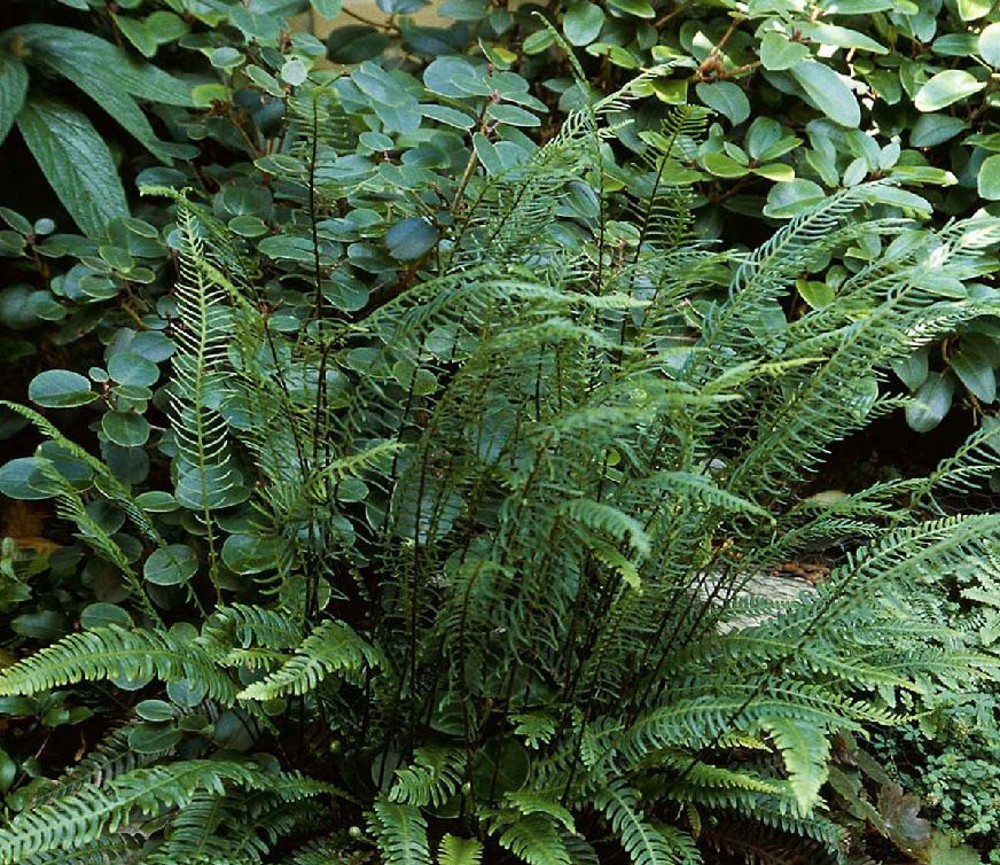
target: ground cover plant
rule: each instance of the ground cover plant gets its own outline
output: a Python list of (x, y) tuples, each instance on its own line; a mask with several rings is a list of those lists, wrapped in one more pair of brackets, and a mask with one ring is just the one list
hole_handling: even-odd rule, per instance
[[(102, 599), (82, 610), (80, 630), (25, 653), (0, 674), (9, 726), (72, 722), (104, 735), (63, 778), (20, 784), (37, 763), (16, 755), (20, 810), (0, 832), (2, 862), (77, 862), (104, 855), (153, 863), (262, 861), (549, 862), (847, 861), (853, 850), (826, 806), (833, 736), (901, 722), (911, 699), (932, 701), (944, 688), (975, 689), (997, 662), (978, 627), (947, 616), (944, 574), (969, 574), (968, 590), (993, 598), (991, 563), (1000, 517), (936, 515), (936, 492), (968, 485), (994, 468), (996, 427), (987, 427), (929, 478), (886, 482), (840, 498), (798, 494), (830, 444), (902, 404), (884, 385), (892, 362), (991, 309), (993, 294), (978, 278), (992, 270), (1000, 225), (987, 214), (931, 232), (899, 214), (896, 180), (857, 185), (812, 206), (752, 254), (693, 240), (689, 190), (665, 181), (704, 135), (705, 113), (686, 107), (670, 114), (625, 182), (609, 151), (622, 136), (621, 112), (652, 89), (658, 70), (576, 114), (543, 146), (480, 135), (472, 167), (385, 160), (356, 84), (390, 74), (365, 66), (351, 76), (300, 90), (290, 109), (288, 150), (257, 161), (277, 200), (291, 202), (302, 216), (269, 246), (254, 243), (184, 192), (160, 186), (146, 192), (175, 202), (176, 285), (160, 306), (170, 369), (124, 347), (86, 377), (69, 369), (47, 369), (30, 382), (31, 408), (8, 403), (48, 439), (35, 456), (12, 460), (0, 472), (7, 493), (52, 502), (86, 551), (83, 579)], [(788, 606), (740, 595), (751, 575), (819, 541), (846, 535), (863, 542), (814, 594)], [(135, 481), (69, 439), (55, 426), (60, 410), (92, 411), (100, 434), (148, 461)], [(854, 266), (828, 305), (792, 318), (781, 304), (796, 281), (837, 253)], [(56, 598), (76, 591), (77, 563), (60, 549), (47, 573), (8, 562), (8, 579)], [(504, 87), (503, 72), (469, 66), (488, 94)], [(920, 855), (931, 840), (902, 837), (896, 843)]]
[[(0, 662), (2, 862), (457, 861), (889, 861), (972, 862), (995, 851), (995, 746), (995, 517), (947, 515), (994, 472), (996, 429), (987, 425), (931, 476), (856, 483), (848, 497), (826, 491), (823, 463), (830, 445), (892, 413), (925, 430), (946, 416), (957, 382), (977, 381), (988, 414), (997, 228), (971, 190), (987, 181), (987, 140), (966, 164), (949, 141), (901, 149), (877, 95), (857, 91), (865, 47), (834, 44), (882, 23), (879, 14), (760, 5), (727, 20), (699, 4), (661, 10), (655, 45), (640, 10), (581, 4), (538, 11), (441, 7), (466, 21), (441, 30), (414, 25), (398, 7), (388, 24), (336, 32), (326, 49), (347, 68), (319, 68), (324, 45), (283, 25), (304, 3), (44, 3), (4, 7), (0, 74), (29, 88), (3, 88), (4, 156), (42, 166), (66, 213), (35, 184), (0, 211), (6, 404), (1, 430), (18, 456), (0, 469), (5, 504), (0, 609), (10, 622)], [(783, 33), (797, 60), (853, 76), (857, 124), (770, 73), (762, 51)], [(800, 607), (744, 597), (761, 571), (824, 547), (836, 548), (830, 579)], [(924, 28), (955, 29), (983, 58), (992, 11), (971, 15), (967, 6), (891, 11)], [(72, 173), (45, 141), (73, 142), (66, 120), (105, 156)], [(906, 108), (906, 122), (945, 125), (988, 85), (941, 106)], [(962, 133), (988, 132), (989, 114), (974, 111)], [(642, 75), (611, 44), (659, 66)], [(961, 359), (975, 342), (985, 359), (972, 373)], [(879, 73), (911, 67), (878, 54)]]

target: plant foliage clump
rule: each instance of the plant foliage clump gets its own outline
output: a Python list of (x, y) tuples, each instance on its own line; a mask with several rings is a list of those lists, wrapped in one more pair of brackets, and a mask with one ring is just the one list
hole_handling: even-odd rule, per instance
[[(90, 610), (83, 627), (0, 671), (0, 700), (46, 700), (68, 685), (116, 690), (120, 709), (100, 708), (119, 727), (54, 785), (38, 784), (0, 831), (2, 865), (91, 861), (107, 855), (159, 865), (196, 862), (587, 863), (618, 855), (643, 865), (746, 856), (762, 861), (846, 861), (845, 838), (828, 811), (833, 736), (899, 722), (909, 695), (973, 686), (998, 666), (975, 627), (957, 627), (942, 608), (942, 573), (982, 571), (981, 587), (994, 586), (1000, 515), (945, 515), (936, 496), (995, 469), (997, 427), (986, 427), (929, 478), (887, 481), (838, 498), (801, 493), (832, 444), (904, 404), (887, 383), (892, 364), (993, 308), (975, 280), (995, 267), (1000, 221), (983, 214), (931, 232), (906, 217), (907, 199), (892, 178), (851, 186), (811, 204), (755, 251), (741, 252), (692, 239), (691, 196), (682, 174), (707, 125), (703, 110), (681, 106), (655, 131), (641, 133), (642, 159), (629, 184), (614, 161), (625, 112), (659, 80), (654, 69), (609, 97), (581, 106), (544, 145), (490, 139), (486, 120), (466, 166), (395, 162), (374, 143), (354, 85), (393, 82), (374, 66), (338, 85), (304, 87), (289, 107), (288, 151), (257, 160), (278, 198), (295, 202), (304, 221), (261, 251), (186, 193), (151, 187), (176, 203), (178, 278), (169, 299), (172, 363), (167, 385), (108, 383), (102, 425), (121, 437), (137, 417), (163, 468), (133, 488), (32, 409), (14, 406), (50, 439), (36, 455), (4, 466), (4, 482), (28, 498), (48, 498), (118, 582), (121, 601)], [(817, 590), (786, 603), (749, 591), (755, 576), (817, 545), (848, 538), (857, 544)], [(34, 379), (31, 395), (42, 408), (80, 407), (100, 398), (82, 375), (54, 369)], [(801, 313), (786, 304), (799, 278), (823, 269), (834, 254), (852, 267), (827, 303)]]

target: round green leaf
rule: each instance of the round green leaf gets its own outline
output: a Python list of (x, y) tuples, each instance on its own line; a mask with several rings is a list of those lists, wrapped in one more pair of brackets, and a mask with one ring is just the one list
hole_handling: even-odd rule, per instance
[(174, 704), (183, 708), (193, 708), (203, 701), (207, 694), (207, 686), (203, 683), (188, 678), (173, 682), (167, 682), (167, 695)]
[(109, 440), (124, 447), (135, 447), (143, 444), (148, 440), (150, 431), (149, 424), (142, 415), (131, 412), (108, 411), (103, 415), (101, 424), (102, 430)]
[(16, 778), (18, 773), (18, 764), (2, 749), (0, 749), (0, 795), (6, 794)]
[(825, 195), (822, 187), (812, 181), (800, 178), (784, 183), (780, 183), (774, 186), (768, 196), (767, 203), (763, 210), (764, 215), (774, 218), (789, 218), (798, 215), (824, 199)]
[(706, 170), (716, 176), (726, 178), (739, 178), (749, 173), (749, 169), (724, 153), (718, 152), (711, 152), (704, 155), (701, 161)]
[(959, 118), (939, 114), (922, 114), (910, 130), (910, 146), (919, 148), (936, 146), (952, 138), (964, 130), (969, 125)]
[(179, 505), (170, 493), (163, 491), (152, 490), (141, 494), (135, 498), (136, 504), (144, 510), (150, 513), (163, 513), (172, 512), (178, 509)]
[(38, 405), (50, 408), (65, 408), (85, 405), (97, 399), (99, 395), (91, 390), (89, 380), (80, 374), (71, 371), (57, 369), (42, 372), (35, 376), (29, 384), (28, 393), (29, 398)]
[(159, 754), (170, 750), (182, 737), (182, 732), (173, 726), (165, 724), (143, 724), (131, 730), (128, 736), (129, 747), (134, 751), (140, 754)]
[(929, 374), (929, 350), (926, 346), (905, 357), (892, 362), (892, 369), (909, 390), (915, 391), (926, 381)]
[(925, 112), (936, 111), (961, 100), (985, 88), (986, 84), (964, 70), (953, 69), (943, 71), (935, 75), (920, 88), (914, 99), (914, 103), (918, 110)]
[(995, 154), (986, 158), (980, 166), (977, 182), (978, 192), (981, 198), (993, 201), (1000, 200), (1000, 154)]
[(609, 0), (608, 6), (618, 11), (635, 17), (644, 18), (651, 18), (655, 17), (655, 11), (650, 3), (645, 0)]
[(418, 259), (432, 248), (438, 240), (438, 231), (423, 218), (414, 217), (401, 220), (392, 226), (386, 234), (386, 243), (389, 253), (398, 260), (411, 260)]
[(213, 66), (217, 68), (228, 70), (234, 69), (242, 65), (245, 61), (243, 54), (236, 49), (230, 46), (224, 46), (215, 49), (210, 56), (210, 61)]
[(1000, 67), (1000, 23), (991, 23), (980, 34), (978, 40), (978, 50), (983, 59), (989, 64), (994, 67)]
[(133, 624), (130, 614), (123, 608), (107, 602), (97, 602), (89, 605), (82, 610), (80, 617), (80, 625), (85, 629), (91, 629), (98, 628), (113, 624), (121, 627), (128, 628)]
[(528, 776), (530, 768), (530, 757), (523, 745), (513, 738), (495, 738), (487, 741), (476, 753), (473, 759), (472, 776), (473, 785), (478, 796), (485, 801), (491, 796), (499, 798), (506, 792), (514, 792), (522, 787)]
[(600, 33), (605, 21), (605, 15), (601, 7), (586, 1), (584, 2), (576, 3), (567, 10), (563, 23), (563, 30), (567, 40), (574, 46), (584, 46), (596, 40)]
[(143, 700), (135, 706), (135, 711), (138, 716), (146, 721), (157, 723), (168, 721), (174, 719), (176, 712), (174, 706), (162, 700), (156, 699)]
[(284, 63), (280, 72), (281, 79), (286, 83), (292, 86), (298, 86), (304, 83), (308, 76), (308, 70), (303, 62), (297, 59), (290, 59)]
[(144, 576), (147, 581), (156, 585), (167, 586), (183, 584), (197, 572), (198, 566), (197, 556), (191, 547), (181, 544), (174, 544), (156, 550), (149, 556), (144, 566)]
[(246, 237), (260, 237), (268, 233), (268, 227), (259, 217), (248, 215), (241, 215), (233, 218), (229, 221), (228, 226), (232, 231), (241, 236)]
[(108, 363), (108, 372), (113, 380), (123, 385), (151, 386), (158, 380), (160, 372), (156, 364), (144, 357), (131, 351), (118, 351), (111, 354)]
[(223, 563), (236, 574), (251, 574), (273, 569), (277, 566), (277, 550), (274, 541), (255, 535), (233, 534), (226, 539), (221, 552)]
[(989, 358), (976, 351), (962, 347), (949, 358), (950, 366), (967, 390), (983, 403), (990, 404), (996, 400), (997, 392), (996, 374)]

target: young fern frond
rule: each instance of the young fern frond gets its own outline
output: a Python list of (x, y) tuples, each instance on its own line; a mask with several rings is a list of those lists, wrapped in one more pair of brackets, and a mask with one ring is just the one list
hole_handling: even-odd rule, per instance
[(215, 510), (243, 500), (242, 477), (234, 466), (228, 438), (228, 423), (215, 407), (227, 396), (230, 365), (227, 356), (232, 314), (225, 289), (220, 286), (205, 249), (198, 219), (192, 208), (182, 200), (179, 207), (178, 220), (182, 245), (176, 295), (178, 316), (174, 333), (177, 349), (173, 357), (170, 409), (174, 439), (177, 447), (175, 496), (180, 504), (196, 512), (205, 525), (213, 581), (217, 581), (218, 555), (215, 526)]

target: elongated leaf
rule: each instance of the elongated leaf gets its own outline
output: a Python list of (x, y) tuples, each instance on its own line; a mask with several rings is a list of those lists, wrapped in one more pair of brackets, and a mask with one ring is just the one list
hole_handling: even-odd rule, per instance
[(126, 51), (101, 38), (80, 30), (45, 24), (31, 24), (12, 30), (12, 35), (20, 36), (31, 53), (32, 62), (45, 66), (66, 77), (86, 92), (98, 82), (119, 92), (154, 102), (185, 107), (193, 106), (188, 85), (150, 64), (138, 61)]
[(811, 60), (805, 60), (792, 67), (789, 71), (808, 96), (825, 115), (838, 124), (849, 127), (857, 127), (860, 123), (860, 108), (853, 93), (838, 73), (821, 63)]
[(123, 188), (109, 150), (84, 113), (61, 102), (46, 98), (28, 100), (17, 119), (18, 127), (26, 143), (61, 202), (82, 230), (91, 236), (102, 237), (109, 221), (118, 217), (127, 217), (129, 212)]
[(12, 127), (18, 114), (23, 106), (27, 90), (28, 80), (27, 72), (22, 62), (17, 58), (0, 49), (0, 144), (4, 140)]

